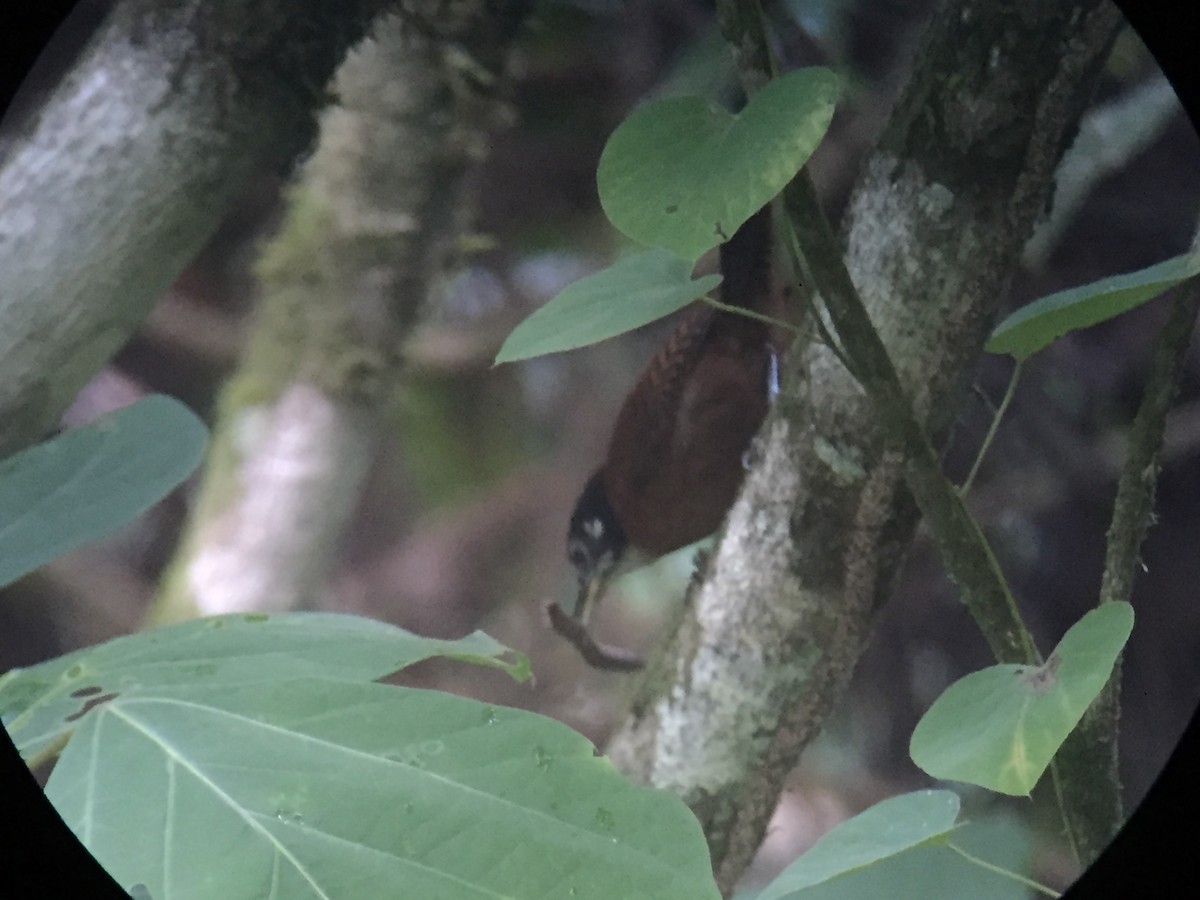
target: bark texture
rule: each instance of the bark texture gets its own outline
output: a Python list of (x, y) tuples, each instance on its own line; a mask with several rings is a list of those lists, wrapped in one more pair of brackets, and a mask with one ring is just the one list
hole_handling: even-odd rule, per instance
[(334, 68), (378, 11), (390, 5), (382, 0), (319, 1), (311, 3), (184, 0), (130, 0), (117, 4), (48, 102), (25, 122), (0, 163), (0, 271), (0, 456), (13, 451), (47, 434), (79, 390), (123, 344), (175, 276), (203, 244), (249, 176), (265, 167), (287, 167), (314, 134), (312, 113)]
[[(882, 441), (871, 402), (830, 353), (819, 347), (797, 348), (786, 363), (784, 391), (760, 435), (757, 458), (680, 630), (657, 669), (666, 676), (648, 685), (609, 750), (629, 774), (682, 796), (699, 816), (709, 838), (719, 885), (727, 896), (758, 847), (786, 776), (843, 691), (863, 650), (875, 610), (883, 602), (916, 525), (915, 507), (903, 485), (903, 459)], [(934, 436), (946, 433), (1026, 241), (1049, 196), (1057, 163), (1072, 138), (1120, 20), (1115, 7), (1101, 0), (1056, 3), (945, 2), (935, 14), (915, 58), (912, 78), (853, 192), (843, 225), (846, 264), (921, 418)]]

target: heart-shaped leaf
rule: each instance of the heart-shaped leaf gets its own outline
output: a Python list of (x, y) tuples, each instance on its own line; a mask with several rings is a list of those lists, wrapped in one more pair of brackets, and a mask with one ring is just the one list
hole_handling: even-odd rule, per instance
[(513, 330), (500, 349), (494, 363), (499, 364), (582, 347), (629, 331), (666, 316), (713, 290), (721, 281), (720, 276), (710, 275), (691, 280), (692, 263), (660, 247), (623, 258), (607, 268), (572, 283)]
[(9, 671), (0, 681), (0, 715), (19, 751), (28, 758), (77, 727), (89, 711), (120, 697), (147, 696), (181, 685), (219, 695), (228, 684), (251, 680), (280, 681), (317, 674), (329, 679), (372, 681), (425, 658), (444, 656), (504, 667), (516, 678), (528, 677), (528, 664), (522, 657), (509, 664), (499, 658), (508, 649), (480, 631), (454, 642), (421, 637), (385, 623), (351, 615), (323, 613), (290, 613), (282, 614), (234, 614), (189, 621), (108, 641), (28, 668)]
[(758, 900), (776, 900), (935, 840), (945, 838), (954, 828), (960, 805), (958, 795), (946, 790), (923, 790), (890, 798), (837, 825), (787, 868), (759, 895)]
[(1026, 359), (1066, 333), (1105, 321), (1148, 301), (1185, 280), (1200, 274), (1200, 253), (1188, 253), (1134, 272), (1113, 276), (1044, 297), (1021, 308), (1006, 318), (994, 331), (985, 348), (988, 352), (1010, 354), (1019, 360)]
[(0, 586), (7, 584), (70, 550), (108, 534), (135, 518), (177, 486), (199, 464), (208, 433), (202, 422), (182, 404), (166, 396), (151, 395), (91, 423), (24, 450), (0, 462)]
[(672, 98), (644, 104), (612, 133), (602, 154), (597, 173), (600, 200), (607, 216), (618, 229), (645, 246), (662, 245), (690, 260), (729, 238), (748, 218), (780, 192), (806, 162), (823, 137), (831, 119), (838, 90), (838, 79), (828, 68), (807, 68), (780, 76), (754, 95), (740, 113), (733, 115), (697, 97)]
[[(755, 900), (769, 897), (773, 900), (862, 900), (866, 898), (892, 898), (933, 900), (1029, 900), (1028, 881), (1022, 880), (1029, 871), (1029, 835), (1016, 817), (1008, 816), (967, 822), (955, 828), (951, 842), (943, 835), (936, 835), (928, 841), (811, 885), (779, 894), (775, 892), (776, 883), (772, 883)], [(955, 851), (959, 846), (986, 867), (981, 867)], [(787, 877), (790, 867), (779, 879)]]
[(933, 777), (968, 782), (1010, 795), (1027, 796), (1050, 763), (1053, 756), (1105, 684), (1132, 629), (1133, 609), (1127, 602), (1108, 602), (1088, 613), (1067, 632), (1043, 666), (997, 665), (968, 675), (951, 685), (935, 702), (919, 722), (911, 738), (910, 753), (915, 763)]
[(398, 897), (476, 900), (485, 896), (541, 900), (631, 897), (717, 900), (708, 853), (698, 822), (682, 802), (666, 793), (631, 785), (583, 736), (546, 717), (437, 692), (315, 677), (226, 685), (220, 690), (181, 686), (150, 696), (121, 696), (90, 714), (52, 772), (46, 793), (85, 845), (124, 887), (142, 883), (152, 897), (385, 900)]

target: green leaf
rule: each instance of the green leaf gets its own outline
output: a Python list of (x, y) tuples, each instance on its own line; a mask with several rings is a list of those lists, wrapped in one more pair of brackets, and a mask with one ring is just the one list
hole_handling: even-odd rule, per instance
[(672, 98), (645, 104), (634, 112), (611, 134), (599, 162), (597, 181), (602, 206), (613, 225), (633, 239), (647, 246), (662, 245), (690, 260), (733, 235), (739, 226), (783, 189), (806, 162), (823, 137), (831, 119), (838, 90), (838, 78), (826, 68), (807, 68), (776, 78), (754, 95), (740, 113), (733, 115), (697, 97)]
[(1042, 666), (998, 665), (970, 674), (953, 684), (939, 697), (914, 729), (909, 751), (915, 763), (933, 777), (967, 782), (1012, 795), (1027, 796), (1045, 770), (1053, 756), (1105, 684), (1132, 629), (1133, 609), (1127, 602), (1108, 602), (1089, 612), (1066, 633), (1059, 645)]
[(666, 793), (630, 785), (579, 733), (541, 716), (432, 691), (313, 678), (227, 686), (221, 691), (181, 687), (154, 697), (121, 696), (89, 716), (53, 771), (46, 792), (71, 828), (122, 885), (144, 884), (153, 897), (392, 900), (396, 898), (561, 900), (565, 898), (718, 898), (703, 833), (686, 805)]
[(521, 680), (528, 676), (528, 664), (522, 656), (513, 664), (498, 659), (507, 649), (481, 631), (452, 642), (417, 636), (388, 624), (356, 616), (326, 613), (288, 613), (284, 614), (234, 614), (195, 620), (123, 637), (30, 667), (11, 671), (0, 680), (0, 715), (19, 751), (28, 758), (79, 726), (93, 711), (118, 698), (150, 698), (179, 685), (189, 685), (202, 692), (220, 693), (228, 684), (249, 681), (277, 681), (320, 674), (329, 680), (372, 681), (425, 658), (445, 656), (502, 667)]
[[(969, 862), (945, 844), (927, 842), (811, 886), (770, 897), (792, 900), (862, 900), (866, 898), (886, 898), (932, 900), (1029, 900), (1029, 891), (1018, 881)], [(1015, 816), (1002, 816), (964, 824), (954, 830), (952, 843), (995, 866), (1024, 875), (1029, 867), (1029, 836)], [(769, 897), (765, 891), (756, 900)], [(766, 891), (774, 890), (774, 882)]]
[(623, 258), (607, 268), (571, 284), (514, 329), (500, 349), (494, 363), (499, 364), (577, 348), (618, 335), (669, 315), (712, 290), (721, 282), (720, 276), (711, 275), (691, 280), (693, 264), (660, 247)]
[(1200, 274), (1200, 253), (1189, 253), (1162, 262), (1139, 271), (1113, 276), (1044, 297), (1021, 308), (1006, 318), (994, 331), (984, 349), (993, 353), (1007, 353), (1023, 361), (1066, 333), (1105, 321), (1148, 301), (1185, 280)]
[(174, 488), (199, 464), (207, 437), (206, 427), (189, 409), (171, 398), (153, 394), (93, 422), (22, 451), (0, 462), (0, 587), (11, 582), (72, 549), (106, 535), (135, 518)]
[(960, 806), (958, 795), (946, 790), (924, 790), (889, 798), (834, 827), (811, 848), (788, 867), (759, 896), (758, 900), (776, 900), (873, 864), (912, 848), (946, 836), (954, 829)]

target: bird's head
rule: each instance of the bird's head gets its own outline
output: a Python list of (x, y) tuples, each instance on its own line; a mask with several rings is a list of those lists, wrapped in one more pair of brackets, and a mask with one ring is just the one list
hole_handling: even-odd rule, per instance
[(627, 541), (626, 535), (609, 500), (603, 483), (602, 472), (598, 471), (587, 482), (577, 502), (570, 521), (567, 537), (567, 555), (579, 581), (579, 592), (575, 608), (575, 616), (586, 623), (588, 615), (595, 602), (602, 594), (616, 572), (626, 553)]

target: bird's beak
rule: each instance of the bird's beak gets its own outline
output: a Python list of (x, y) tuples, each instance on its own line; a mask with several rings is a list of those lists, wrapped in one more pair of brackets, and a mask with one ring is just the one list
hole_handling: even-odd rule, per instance
[(592, 573), (580, 586), (574, 610), (575, 617), (586, 627), (591, 612), (595, 607), (604, 593), (607, 586), (608, 578), (597, 573)]

